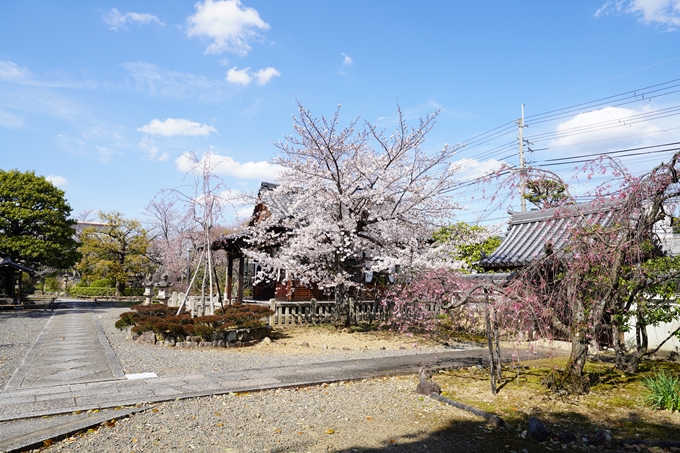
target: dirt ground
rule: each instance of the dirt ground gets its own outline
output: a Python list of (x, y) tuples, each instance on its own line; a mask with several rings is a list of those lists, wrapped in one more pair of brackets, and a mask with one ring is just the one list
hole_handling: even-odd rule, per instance
[[(317, 353), (321, 350), (384, 350), (415, 349), (444, 347), (443, 343), (435, 341), (429, 337), (421, 335), (401, 334), (389, 331), (352, 331), (348, 329), (340, 330), (327, 326), (318, 327), (301, 327), (277, 328), (270, 334), (271, 343), (265, 341), (255, 346), (253, 352), (261, 353), (261, 349), (266, 349), (268, 353), (275, 353), (284, 354), (292, 352), (301, 353)], [(246, 347), (242, 350), (246, 353)]]
[[(572, 432), (580, 439), (591, 438), (600, 430), (606, 429), (617, 439), (680, 442), (680, 413), (651, 410), (645, 400), (646, 390), (642, 382), (643, 378), (663, 369), (680, 376), (680, 364), (662, 361), (646, 361), (637, 375), (628, 375), (614, 369), (605, 356), (603, 361), (593, 361), (587, 370), (596, 377), (590, 394), (576, 397), (551, 393), (540, 382), (552, 370), (564, 366), (566, 357), (512, 364), (504, 367), (503, 382), (497, 395), (491, 393), (488, 371), (475, 367), (436, 373), (432, 379), (442, 387), (444, 396), (499, 416), (518, 430), (510, 437), (520, 437), (530, 417), (538, 417), (556, 437), (562, 432)], [(327, 327), (277, 329), (272, 332), (272, 342), (252, 348), (253, 352), (261, 352), (263, 348), (269, 353), (316, 352), (320, 349), (392, 349), (442, 347), (442, 343), (425, 336), (397, 334), (393, 332), (375, 331), (346, 333)], [(421, 420), (435, 432), (441, 429), (442, 420)], [(545, 347), (564, 348), (562, 344), (540, 344)], [(510, 347), (528, 347), (528, 345), (506, 344)], [(502, 436), (503, 442), (508, 442), (508, 432)], [(637, 446), (641, 451), (645, 451), (645, 446)], [(469, 413), (462, 418), (469, 421)]]

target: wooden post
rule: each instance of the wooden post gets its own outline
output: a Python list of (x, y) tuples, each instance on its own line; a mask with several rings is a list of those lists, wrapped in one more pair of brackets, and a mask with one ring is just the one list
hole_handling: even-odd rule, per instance
[(227, 274), (226, 291), (229, 306), (232, 304), (232, 296), (233, 280), (232, 282), (233, 274), (233, 260), (234, 260), (233, 256), (229, 255), (228, 258)]
[(239, 256), (239, 261), (238, 285), (237, 297), (239, 303), (243, 303), (243, 291), (245, 267), (245, 260), (243, 256)]
[(486, 331), (489, 353), (489, 359), (491, 388), (492, 394), (496, 396), (497, 390), (496, 385), (495, 360), (494, 347), (492, 337), (493, 333), (492, 329), (490, 312), (488, 291), (485, 288), (486, 310), (485, 316), (486, 326)]

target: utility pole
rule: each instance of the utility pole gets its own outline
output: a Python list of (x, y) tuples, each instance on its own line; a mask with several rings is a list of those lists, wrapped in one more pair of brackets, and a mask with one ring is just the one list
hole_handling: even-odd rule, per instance
[(526, 185), (526, 171), (524, 149), (523, 145), (524, 141), (523, 139), (524, 117), (524, 103), (521, 106), (521, 118), (516, 121), (518, 125), (519, 154), (520, 181), (519, 190), (521, 206), (521, 211), (524, 212), (526, 211), (526, 200), (524, 197)]

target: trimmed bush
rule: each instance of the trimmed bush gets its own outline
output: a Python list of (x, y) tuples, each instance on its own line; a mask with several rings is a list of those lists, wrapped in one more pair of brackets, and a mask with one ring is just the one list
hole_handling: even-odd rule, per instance
[(150, 305), (135, 305), (131, 307), (131, 311), (122, 313), (119, 320), (115, 323), (115, 327), (121, 330), (129, 328), (136, 333), (151, 331), (160, 334), (164, 333), (179, 339), (189, 336), (200, 336), (203, 341), (211, 341), (225, 338), (225, 332), (241, 328), (262, 328), (267, 324), (261, 320), (274, 313), (268, 308), (263, 306), (246, 304), (237, 304), (225, 307), (224, 313), (220, 308), (215, 315), (193, 318), (188, 314), (175, 315), (177, 309), (161, 304), (152, 304)]
[[(115, 288), (101, 287), (91, 287), (76, 287), (70, 288), (69, 293), (71, 296), (82, 297), (114, 297), (116, 292)], [(127, 288), (124, 292), (123, 296), (142, 296), (145, 288)]]
[(103, 288), (111, 288), (116, 287), (114, 283), (111, 279), (103, 278), (102, 279), (98, 279), (94, 281), (89, 285), (90, 287)]

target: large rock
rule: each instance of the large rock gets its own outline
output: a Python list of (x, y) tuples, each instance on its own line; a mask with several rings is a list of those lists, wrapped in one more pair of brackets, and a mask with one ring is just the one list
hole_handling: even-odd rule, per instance
[(429, 396), (430, 394), (434, 393), (438, 395), (441, 394), (441, 388), (436, 382), (430, 381), (420, 381), (416, 388), (416, 393)]
[(144, 344), (155, 345), (156, 341), (156, 337), (154, 332), (150, 331), (148, 331), (143, 333), (137, 338), (136, 343), (140, 344)]
[(548, 431), (541, 421), (534, 417), (530, 417), (528, 421), (529, 425), (528, 431), (530, 435), (538, 441), (542, 442), (547, 440), (549, 435)]
[(593, 438), (589, 443), (590, 445), (599, 446), (603, 446), (609, 448), (613, 448), (613, 438), (609, 430), (602, 429), (597, 432)]

